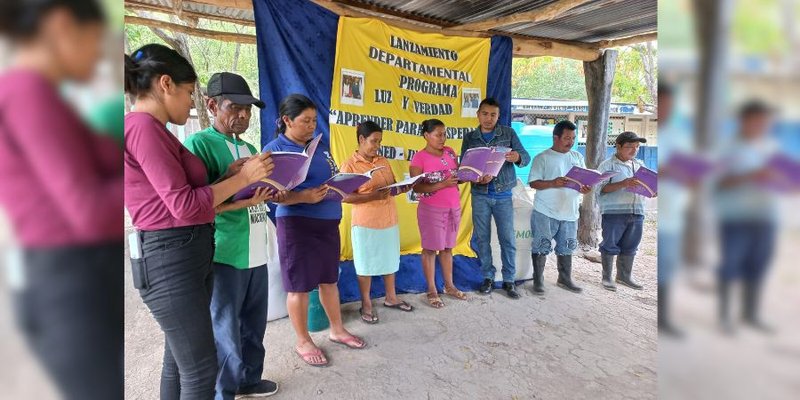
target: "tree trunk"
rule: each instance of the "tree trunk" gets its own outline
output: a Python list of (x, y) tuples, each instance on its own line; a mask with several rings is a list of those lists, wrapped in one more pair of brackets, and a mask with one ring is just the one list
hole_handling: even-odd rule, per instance
[[(708, 152), (719, 129), (719, 121), (723, 120), (726, 105), (725, 96), (729, 75), (726, 66), (729, 47), (729, 36), (732, 13), (732, 2), (716, 0), (702, 0), (694, 3), (696, 15), (705, 15), (707, 17), (695, 22), (700, 53), (700, 71), (697, 90), (698, 96), (696, 107), (695, 146), (700, 152)], [(684, 238), (684, 260), (687, 266), (701, 266), (710, 263), (708, 250), (711, 246), (710, 240), (713, 228), (709, 203), (711, 197), (710, 188), (702, 186), (693, 193), (693, 199), (687, 213), (687, 223)]]
[[(586, 149), (586, 167), (595, 170), (605, 157), (611, 97), (611, 89), (614, 77), (618, 52), (614, 50), (605, 50), (598, 60), (583, 63), (589, 111), (588, 118)], [(594, 192), (583, 196), (578, 223), (578, 241), (583, 249), (596, 249), (599, 243), (598, 232), (600, 228), (600, 217), (599, 210)]]
[[(186, 34), (174, 32), (172, 37), (162, 30), (150, 26), (150, 30), (185, 58), (194, 66), (187, 38)], [(195, 84), (195, 88), (193, 96), (194, 107), (197, 113), (199, 124), (201, 129), (205, 129), (211, 126), (202, 89), (198, 80)], [(146, 16), (148, 13), (141, 13), (142, 16)]]
[(231, 71), (235, 73), (238, 69), (238, 64), (240, 55), (241, 43), (236, 43), (235, 47), (235, 51), (232, 66)]
[(651, 42), (648, 42), (638, 48), (645, 74), (645, 81), (648, 92), (650, 96), (650, 103), (655, 104), (657, 100), (656, 69), (656, 60), (655, 51)]
[[(125, 114), (131, 112), (133, 105), (133, 101), (130, 95), (124, 93), (124, 110)], [(128, 35), (123, 35), (123, 39), (124, 53), (130, 55), (131, 53), (130, 44), (128, 40)]]

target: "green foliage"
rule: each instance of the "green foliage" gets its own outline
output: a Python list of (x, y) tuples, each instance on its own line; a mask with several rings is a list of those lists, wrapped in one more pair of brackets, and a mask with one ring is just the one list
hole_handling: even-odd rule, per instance
[[(534, 58), (514, 58), (512, 69), (512, 96), (520, 98), (554, 99), (567, 100), (587, 100), (582, 61), (556, 57), (536, 57)], [(612, 87), (612, 102), (619, 102), (636, 103), (640, 97), (649, 103), (653, 102), (647, 87), (645, 77), (645, 67), (643, 63), (641, 54), (644, 50), (644, 45), (635, 47), (625, 47), (618, 49), (619, 53), (614, 81)]]
[[(211, 75), (216, 72), (233, 72), (245, 77), (254, 95), (258, 97), (258, 64), (256, 46), (251, 44), (240, 44), (238, 60), (234, 71), (234, 63), (237, 44), (210, 39), (187, 36), (193, 64), (198, 75), (201, 86), (205, 87)], [(127, 51), (133, 51), (146, 44), (152, 43), (167, 44), (154, 33), (150, 28), (137, 25), (125, 24), (125, 32), (129, 47)], [(234, 24), (225, 22), (201, 20), (198, 27), (202, 29), (250, 34), (254, 34), (254, 28), (238, 26)], [(249, 130), (241, 137), (260, 148), (260, 128), (259, 111), (258, 107), (253, 107), (253, 114)], [(173, 37), (174, 33), (167, 31), (168, 35)]]
[(582, 62), (574, 60), (556, 57), (536, 57), (534, 58), (515, 58), (512, 62), (512, 97), (524, 98), (555, 99), (586, 100), (586, 94)]

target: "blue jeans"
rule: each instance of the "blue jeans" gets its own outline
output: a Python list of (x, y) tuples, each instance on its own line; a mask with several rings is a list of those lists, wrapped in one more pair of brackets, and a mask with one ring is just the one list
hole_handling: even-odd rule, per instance
[(265, 265), (249, 269), (237, 269), (229, 265), (214, 263), (214, 289), (211, 301), (211, 314), (219, 366), (219, 372), (217, 376), (215, 400), (234, 400), (237, 389), (259, 383), (262, 375), (265, 356), (265, 349), (263, 343), (267, 323), (268, 299), (268, 270)]
[(601, 253), (612, 255), (635, 255), (642, 238), (644, 215), (638, 214), (603, 214), (601, 225), (603, 239), (599, 247)]
[(492, 255), (490, 243), (491, 239), (491, 221), (493, 215), (497, 229), (497, 233), (501, 248), (503, 282), (515, 282), (515, 262), (516, 250), (514, 234), (514, 217), (513, 202), (511, 198), (503, 199), (494, 199), (487, 195), (483, 195), (472, 193), (472, 212), (474, 231), (478, 248), (478, 254), (484, 279), (494, 280), (496, 269), (492, 262)]
[(722, 251), (722, 261), (719, 270), (719, 278), (721, 282), (728, 282), (739, 279), (749, 283), (759, 283), (767, 270), (773, 253), (776, 233), (775, 223), (767, 221), (742, 222), (723, 222), (721, 226), (720, 235)]
[(667, 284), (671, 283), (676, 272), (682, 260), (682, 237), (680, 234), (668, 232), (658, 232), (658, 258), (657, 256), (658, 266), (657, 281), (659, 285)]
[(577, 221), (562, 221), (551, 218), (535, 210), (531, 214), (531, 228), (533, 238), (531, 248), (532, 253), (545, 255), (550, 253), (552, 249), (552, 242), (554, 238), (556, 242), (555, 251), (557, 255), (572, 255), (573, 251), (577, 248)]

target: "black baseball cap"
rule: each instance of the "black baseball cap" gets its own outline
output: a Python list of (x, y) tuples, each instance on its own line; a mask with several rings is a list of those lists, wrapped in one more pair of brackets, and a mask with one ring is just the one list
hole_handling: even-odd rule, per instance
[(227, 72), (221, 72), (212, 75), (208, 82), (207, 89), (207, 96), (211, 97), (222, 96), (230, 100), (236, 104), (251, 104), (261, 108), (265, 108), (265, 103), (257, 98), (253, 97), (249, 87), (244, 78), (239, 75)]
[(638, 136), (633, 132), (627, 131), (619, 134), (615, 140), (616, 144), (622, 144), (635, 142), (646, 143), (647, 141), (646, 139)]

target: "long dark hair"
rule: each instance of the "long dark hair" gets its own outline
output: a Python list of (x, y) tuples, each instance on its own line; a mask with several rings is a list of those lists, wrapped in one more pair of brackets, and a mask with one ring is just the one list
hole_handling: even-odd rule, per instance
[(151, 90), (153, 79), (166, 74), (177, 84), (197, 82), (197, 75), (192, 65), (175, 50), (160, 44), (148, 44), (135, 51), (130, 55), (125, 55), (124, 76), (124, 86), (125, 92), (135, 96), (147, 94)]
[(102, 23), (106, 19), (102, 6), (95, 0), (39, 0), (35, 1), (21, 0), (3, 0), (0, 4), (0, 35), (8, 36), (13, 40), (24, 40), (33, 37), (39, 32), (40, 24), (50, 12), (62, 8), (70, 12), (79, 23), (97, 22)]
[(316, 105), (307, 97), (301, 94), (290, 94), (281, 101), (279, 105), (277, 125), (275, 137), (282, 133), (285, 133), (287, 128), (285, 123), (283, 120), (283, 116), (288, 116), (290, 120), (294, 120), (298, 116), (304, 111), (310, 108), (311, 109), (317, 110)]

